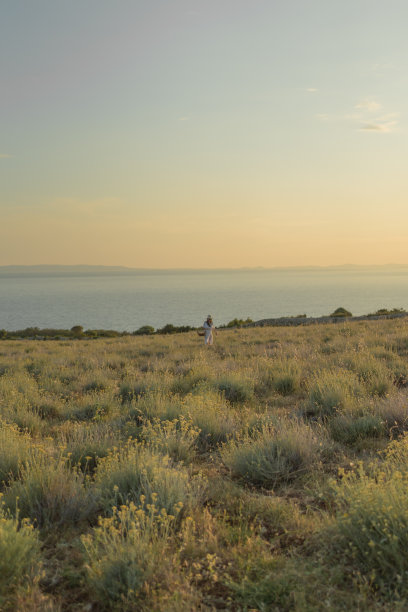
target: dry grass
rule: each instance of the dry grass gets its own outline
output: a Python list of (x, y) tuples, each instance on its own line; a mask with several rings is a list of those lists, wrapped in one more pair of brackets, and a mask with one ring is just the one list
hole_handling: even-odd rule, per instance
[(408, 605), (408, 575), (405, 564), (406, 477), (408, 465), (405, 437), (408, 411), (407, 323), (402, 320), (351, 322), (305, 327), (228, 330), (218, 333), (215, 346), (205, 350), (195, 333), (165, 336), (86, 340), (0, 342), (0, 488), (7, 509), (0, 519), (2, 558), (15, 560), (15, 566), (8, 562), (13, 589), (1, 591), (3, 609), (87, 610), (91, 609), (190, 610), (287, 610), (406, 609)]

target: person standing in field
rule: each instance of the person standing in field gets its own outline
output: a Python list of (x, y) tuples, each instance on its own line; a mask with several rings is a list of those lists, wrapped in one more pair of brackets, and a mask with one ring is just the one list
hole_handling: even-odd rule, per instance
[(205, 343), (205, 345), (212, 345), (213, 343), (213, 337), (215, 333), (215, 329), (211, 315), (208, 315), (206, 320), (203, 325), (203, 326), (205, 333), (204, 339)]

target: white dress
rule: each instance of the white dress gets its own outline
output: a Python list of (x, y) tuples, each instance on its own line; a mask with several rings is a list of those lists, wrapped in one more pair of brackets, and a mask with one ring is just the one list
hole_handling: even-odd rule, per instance
[(214, 325), (210, 324), (206, 321), (205, 321), (203, 325), (203, 327), (205, 331), (205, 336), (204, 340), (206, 345), (212, 345), (213, 343), (213, 335)]

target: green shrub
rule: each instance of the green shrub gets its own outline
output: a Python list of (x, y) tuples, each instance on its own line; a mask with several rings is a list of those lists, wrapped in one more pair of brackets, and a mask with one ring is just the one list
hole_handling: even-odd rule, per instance
[(393, 384), (393, 374), (387, 367), (383, 360), (376, 359), (375, 357), (370, 354), (359, 354), (353, 358), (348, 365), (356, 374), (358, 378), (364, 385), (370, 395), (376, 395), (382, 397), (391, 391)]
[(83, 333), (83, 327), (80, 325), (75, 325), (77, 326), (73, 326), (70, 330), (75, 338), (82, 338), (84, 334)]
[(144, 382), (140, 381), (132, 384), (125, 383), (120, 386), (119, 395), (122, 402), (123, 403), (131, 402), (138, 399), (144, 395), (145, 395), (148, 390), (147, 386)]
[(358, 417), (351, 415), (340, 414), (329, 421), (329, 429), (333, 440), (345, 444), (353, 445), (360, 441), (369, 438), (377, 438), (385, 436), (387, 432), (385, 424), (379, 415), (365, 415)]
[(253, 323), (252, 319), (248, 317), (246, 320), (235, 318), (227, 323), (225, 326), (220, 326), (223, 327), (229, 328), (240, 327)]
[(226, 400), (233, 404), (240, 403), (244, 403), (250, 401), (253, 397), (254, 391), (254, 387), (251, 381), (236, 376), (234, 377), (224, 377), (217, 380), (215, 384), (217, 390), (222, 393)]
[(173, 420), (179, 416), (182, 411), (182, 399), (177, 396), (167, 395), (161, 392), (154, 392), (154, 391), (141, 396), (138, 400), (136, 406), (129, 409), (128, 416), (140, 423), (141, 418), (152, 420), (158, 418), (161, 420)]
[(367, 580), (386, 597), (408, 596), (408, 558), (406, 552), (408, 548), (408, 473), (395, 470), (389, 473), (379, 471), (372, 477), (366, 475), (361, 468), (356, 472), (344, 474), (341, 482), (333, 485), (338, 509), (335, 521), (327, 527), (319, 537), (320, 543), (325, 546), (340, 563), (346, 563), (354, 569), (362, 579)]
[(376, 408), (376, 412), (381, 420), (384, 422), (390, 433), (394, 437), (402, 433), (408, 429), (408, 403), (405, 395), (397, 395), (386, 398), (377, 404)]
[(351, 317), (352, 315), (352, 313), (342, 307), (338, 307), (334, 312), (329, 315), (331, 317)]
[(280, 610), (285, 611), (300, 609), (296, 604), (296, 578), (285, 571), (283, 560), (275, 556), (271, 556), (264, 543), (258, 542), (254, 545), (250, 541), (241, 553), (243, 558), (235, 560), (238, 567), (238, 575), (236, 580), (229, 579), (227, 583), (234, 596), (234, 600), (240, 603), (239, 610), (255, 610), (261, 612), (276, 611)]
[(152, 327), (148, 325), (146, 325), (139, 328), (135, 331), (132, 333), (135, 335), (151, 335), (155, 333), (155, 329)]
[(67, 412), (66, 416), (72, 419), (80, 422), (93, 421), (99, 420), (104, 417), (108, 416), (114, 404), (109, 401), (100, 401), (96, 398), (89, 399), (84, 396), (81, 401), (74, 405), (69, 406)]
[(272, 376), (272, 388), (278, 393), (285, 396), (295, 393), (299, 389), (300, 383), (300, 371), (298, 363), (296, 360), (282, 360), (274, 364)]
[(204, 395), (189, 395), (184, 398), (180, 406), (182, 414), (188, 416), (196, 427), (200, 429), (199, 446), (202, 451), (215, 447), (221, 443), (226, 441), (229, 436), (233, 435), (241, 429), (241, 424), (238, 416), (218, 393), (209, 391)]
[(84, 478), (75, 470), (69, 469), (68, 459), (62, 456), (54, 458), (48, 454), (39, 453), (28, 461), (21, 470), (21, 479), (12, 482), (5, 494), (5, 502), (10, 511), (16, 511), (17, 507), (22, 518), (28, 518), (38, 527), (48, 529), (54, 529), (74, 525), (83, 520), (93, 520), (98, 506), (98, 501), (90, 488), (84, 487)]
[(407, 473), (408, 469), (408, 436), (405, 432), (404, 435), (397, 439), (390, 442), (384, 451), (381, 452), (381, 456), (385, 459), (386, 467), (391, 470), (397, 469)]
[(304, 407), (307, 414), (325, 417), (333, 414), (338, 410), (343, 409), (351, 405), (355, 396), (362, 393), (361, 385), (353, 373), (345, 372), (341, 370), (323, 370), (312, 375), (307, 385), (308, 397)]
[(169, 457), (157, 453), (143, 445), (130, 440), (123, 448), (112, 450), (107, 457), (100, 460), (95, 473), (95, 484), (97, 488), (105, 510), (109, 511), (112, 507), (132, 502), (137, 504), (141, 495), (145, 496), (147, 503), (151, 503), (154, 495), (158, 497), (158, 504), (170, 513), (176, 503), (181, 502), (187, 507), (196, 503), (200, 496), (200, 483), (196, 480), (192, 480), (187, 469), (179, 465), (173, 466)]
[[(168, 541), (176, 516), (170, 515), (164, 510), (160, 512), (154, 504), (137, 507), (132, 503), (119, 509), (114, 508), (112, 518), (100, 519), (100, 524), (88, 535), (82, 537), (86, 562), (86, 580), (97, 599), (102, 610), (134, 611), (139, 610), (147, 603), (151, 589), (166, 581), (170, 572), (171, 559), (168, 553)], [(180, 507), (173, 510), (177, 513)]]
[(210, 379), (208, 373), (204, 371), (200, 371), (190, 370), (185, 376), (179, 377), (175, 380), (171, 386), (171, 392), (178, 394), (185, 395), (189, 393), (201, 392), (203, 388)]
[(9, 424), (0, 420), (0, 482), (7, 482), (13, 478), (17, 478), (21, 467), (23, 463), (28, 460), (32, 446), (31, 437), (26, 433), (22, 433), (15, 424)]
[(150, 447), (170, 456), (175, 461), (182, 461), (187, 464), (192, 461), (196, 453), (195, 446), (198, 440), (200, 433), (200, 429), (194, 426), (189, 418), (180, 415), (178, 419), (162, 421), (158, 419), (152, 422), (148, 421), (141, 431), (141, 436)]
[(394, 309), (380, 308), (382, 309), (378, 309), (375, 313), (371, 313), (366, 316), (381, 316), (388, 315), (401, 314), (406, 313), (406, 310), (402, 308), (392, 308)]
[(95, 379), (92, 379), (84, 385), (83, 390), (86, 392), (93, 392), (104, 391), (107, 387), (107, 380), (97, 379), (93, 378)]
[(224, 464), (231, 470), (232, 474), (240, 477), (253, 484), (271, 488), (283, 483), (289, 482), (305, 475), (308, 470), (315, 469), (318, 465), (320, 448), (318, 438), (309, 426), (301, 422), (287, 421), (282, 421), (276, 427), (264, 425), (253, 437), (246, 435), (241, 438), (231, 439), (222, 446), (220, 453)]
[(45, 399), (35, 407), (35, 411), (42, 420), (47, 421), (54, 420), (56, 421), (62, 419), (62, 408), (58, 401), (53, 400), (49, 399)]
[(57, 433), (57, 438), (63, 445), (68, 456), (71, 466), (80, 466), (81, 470), (87, 472), (93, 472), (99, 459), (108, 455), (109, 451), (119, 440), (118, 434), (112, 430), (111, 426), (105, 423), (77, 423), (68, 421), (61, 426)]
[(39, 576), (41, 568), (40, 544), (38, 538), (37, 533), (29, 522), (11, 517), (0, 505), (0, 608), (5, 610), (7, 604), (11, 606), (14, 595), (19, 588), (26, 589)]

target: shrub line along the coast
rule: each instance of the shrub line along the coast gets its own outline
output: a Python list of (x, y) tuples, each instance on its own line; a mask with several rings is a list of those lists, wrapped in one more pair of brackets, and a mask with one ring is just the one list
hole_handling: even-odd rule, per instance
[(386, 314), (372, 314), (357, 316), (338, 317), (334, 316), (308, 317), (284, 317), (260, 320), (246, 325), (248, 327), (285, 326), (310, 325), (318, 324), (339, 323), (347, 320), (347, 322), (391, 319), (407, 317), (408, 313), (399, 311), (397, 312), (389, 312)]
[[(0, 328), (0, 340), (13, 339), (54, 339), (58, 340), (67, 339), (85, 339), (112, 338), (126, 336), (142, 336), (165, 335), (195, 331), (201, 328), (187, 325), (179, 326), (167, 324), (157, 329), (151, 326), (145, 325), (132, 332), (106, 329), (92, 329), (84, 330), (81, 325), (74, 326), (70, 329), (62, 329), (30, 327), (20, 330), (10, 331)], [(380, 320), (408, 317), (408, 312), (401, 308), (387, 309), (381, 309), (371, 314), (354, 316), (343, 308), (339, 308), (330, 315), (317, 317), (308, 317), (304, 314), (296, 316), (291, 316), (263, 319), (256, 322), (249, 318), (244, 320), (235, 318), (228, 323), (217, 327), (218, 330), (234, 329), (256, 327), (275, 327), (298, 326), (344, 322), (344, 320), (351, 321)]]

